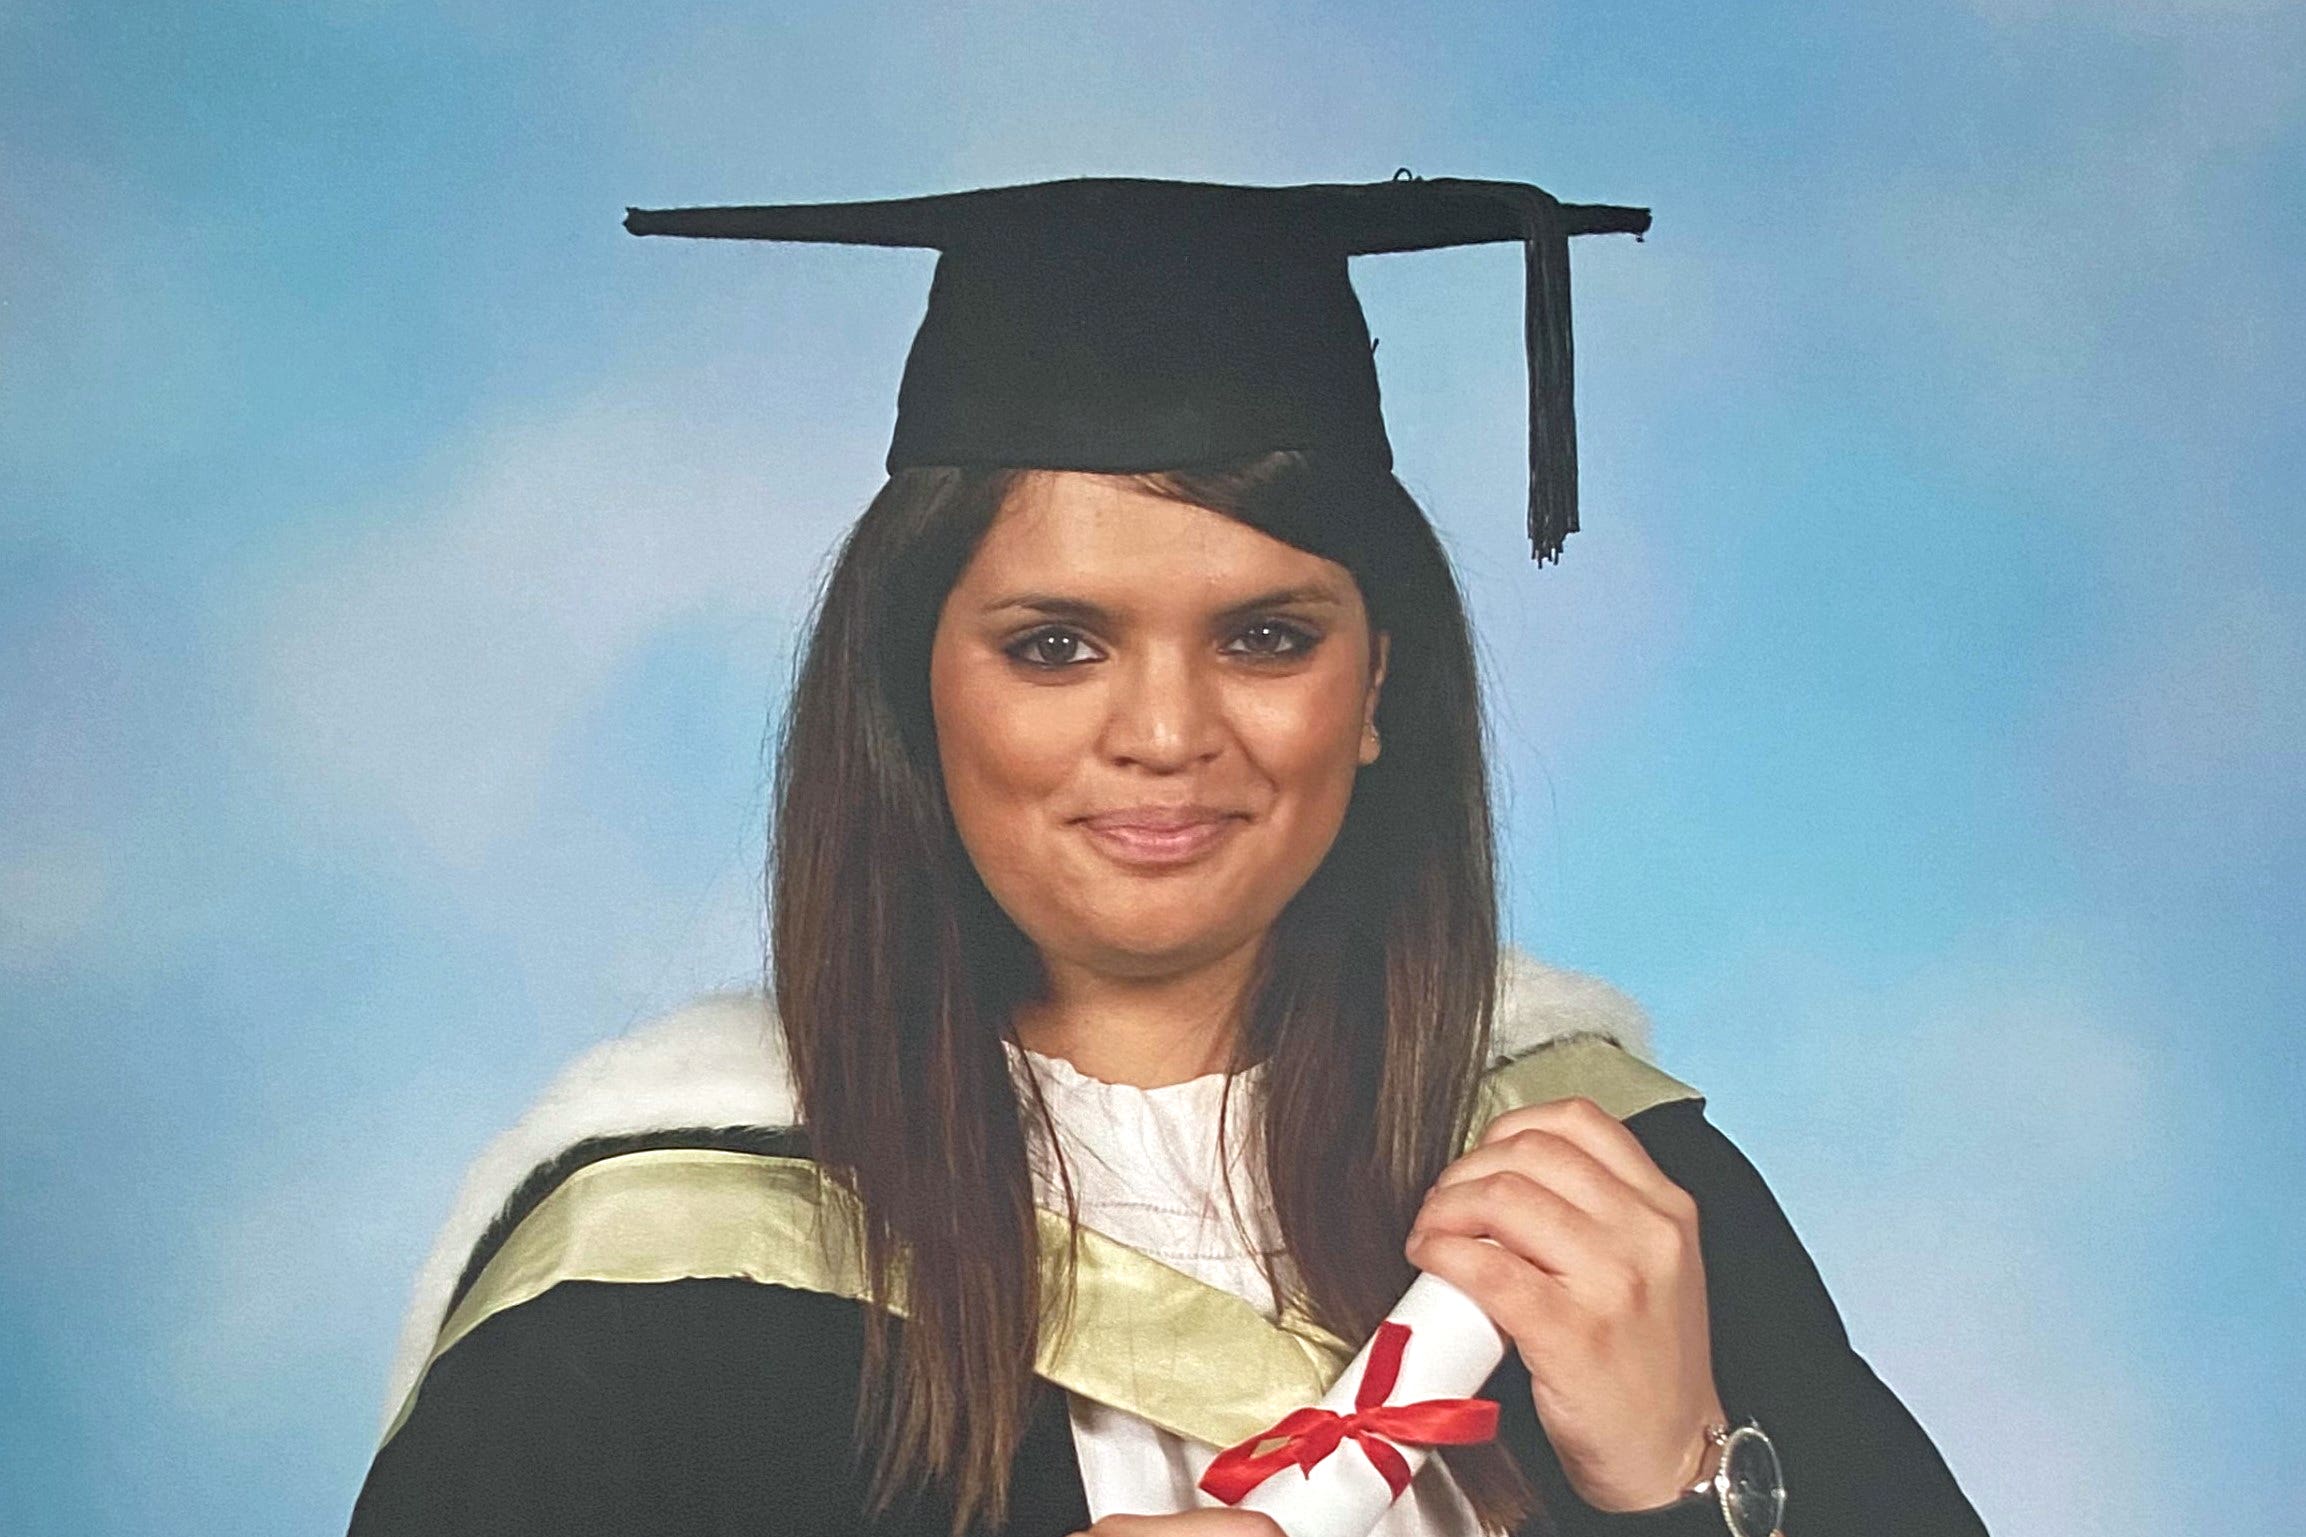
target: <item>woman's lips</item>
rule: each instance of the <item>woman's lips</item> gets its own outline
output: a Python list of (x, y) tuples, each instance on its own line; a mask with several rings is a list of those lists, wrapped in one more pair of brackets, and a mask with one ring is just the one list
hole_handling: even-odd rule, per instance
[(1231, 835), (1243, 820), (1238, 816), (1224, 815), (1179, 822), (1130, 821), (1122, 818), (1089, 818), (1080, 823), (1102, 850), (1122, 863), (1143, 866), (1165, 866), (1183, 864), (1203, 855)]

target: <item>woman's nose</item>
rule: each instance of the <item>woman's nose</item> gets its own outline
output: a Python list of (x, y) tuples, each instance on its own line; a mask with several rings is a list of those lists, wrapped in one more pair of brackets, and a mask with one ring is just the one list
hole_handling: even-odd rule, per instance
[(1223, 734), (1220, 704), (1210, 672), (1177, 648), (1143, 648), (1116, 667), (1101, 746), (1108, 758), (1160, 771), (1175, 771), (1215, 754)]

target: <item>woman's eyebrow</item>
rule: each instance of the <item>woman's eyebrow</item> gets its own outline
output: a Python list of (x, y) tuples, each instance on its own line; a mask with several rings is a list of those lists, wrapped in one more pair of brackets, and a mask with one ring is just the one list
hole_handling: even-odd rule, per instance
[[(1026, 592), (1006, 596), (986, 606), (987, 613), (1014, 608), (1093, 625), (1111, 625), (1115, 615), (1107, 608), (1087, 600), (1052, 593)], [(1228, 605), (1217, 614), (1220, 621), (1235, 619), (1259, 610), (1296, 606), (1340, 606), (1342, 601), (1331, 589), (1319, 586), (1299, 586), (1273, 589)]]

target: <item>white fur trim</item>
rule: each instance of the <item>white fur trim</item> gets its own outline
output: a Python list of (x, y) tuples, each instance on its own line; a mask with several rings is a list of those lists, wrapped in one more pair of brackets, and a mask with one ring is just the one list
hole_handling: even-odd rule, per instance
[(1500, 947), (1498, 994), (1490, 1059), (1492, 1065), (1518, 1057), (1552, 1040), (1590, 1034), (1605, 1036), (1625, 1050), (1645, 1060), (1652, 1059), (1648, 1015), (1637, 1001), (1605, 980), (1587, 973), (1551, 966), (1510, 944)]
[[(387, 1426), (423, 1369), (450, 1296), (472, 1250), (525, 1175), (583, 1139), (674, 1127), (785, 1126), (794, 1120), (794, 1097), (772, 1005), (762, 994), (713, 994), (589, 1049), (563, 1070), (527, 1112), (476, 1157), (413, 1285), (392, 1363), (384, 1413)], [(1513, 946), (1502, 947), (1491, 1062), (1513, 1059), (1556, 1039), (1597, 1033), (1646, 1060), (1650, 1047), (1646, 1014), (1634, 1000), (1599, 977), (1546, 965)]]

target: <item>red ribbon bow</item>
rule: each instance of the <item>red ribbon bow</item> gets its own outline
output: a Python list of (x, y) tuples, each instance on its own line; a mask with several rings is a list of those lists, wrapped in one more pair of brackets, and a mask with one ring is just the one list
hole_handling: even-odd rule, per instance
[(1383, 1403), (1393, 1389), (1411, 1329), (1391, 1320), (1379, 1324), (1365, 1374), (1356, 1392), (1354, 1413), (1343, 1415), (1316, 1406), (1294, 1410), (1268, 1430), (1222, 1451), (1199, 1481), (1199, 1488), (1231, 1506), (1272, 1474), (1293, 1463), (1306, 1474), (1349, 1436), (1357, 1441), (1397, 1498), (1411, 1480), (1410, 1469), (1393, 1441), (1423, 1446), (1485, 1442), (1496, 1436), (1499, 1408), (1495, 1402), (1478, 1398), (1435, 1399), (1400, 1405)]

